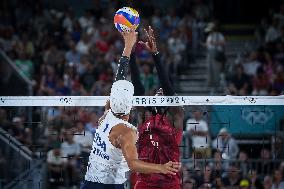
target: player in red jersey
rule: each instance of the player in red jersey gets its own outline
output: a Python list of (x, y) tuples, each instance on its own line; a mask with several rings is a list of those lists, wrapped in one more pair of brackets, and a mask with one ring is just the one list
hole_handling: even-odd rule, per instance
[[(149, 107), (151, 108), (137, 107), (140, 123), (138, 123), (139, 138), (137, 144), (139, 160), (140, 159), (147, 162), (154, 163), (163, 164), (169, 161), (177, 162), (180, 158), (179, 145), (181, 141), (183, 124), (184, 112), (182, 107)], [(145, 47), (153, 56), (154, 61), (161, 87), (155, 95), (174, 96), (175, 92), (162, 63), (161, 64), (159, 53), (157, 49), (156, 42), (152, 28), (150, 26), (147, 32), (145, 29), (147, 40), (145, 43), (141, 41), (139, 43), (145, 46)], [(135, 185), (135, 189), (156, 189), (160, 188), (167, 189), (181, 189), (181, 177), (180, 173), (173, 175), (152, 174), (148, 175), (139, 173), (137, 176), (137, 181)], [(134, 95), (143, 96), (145, 90), (140, 80), (138, 67), (135, 62), (135, 55), (132, 53), (130, 61), (131, 79), (134, 86)], [(146, 112), (150, 113), (150, 117), (146, 118)]]

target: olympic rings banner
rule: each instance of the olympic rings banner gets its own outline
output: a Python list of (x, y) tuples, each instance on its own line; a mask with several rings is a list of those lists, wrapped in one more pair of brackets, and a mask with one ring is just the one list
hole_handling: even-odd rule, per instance
[(214, 136), (217, 136), (220, 129), (226, 127), (229, 131), (231, 133), (236, 136), (257, 135), (270, 134), (274, 135), (277, 132), (279, 132), (280, 126), (280, 120), (284, 118), (284, 106), (273, 106), (269, 105), (265, 106), (260, 105), (252, 106), (244, 106), (240, 105), (234, 106), (221, 106), (217, 105), (215, 106), (211, 106), (210, 111), (210, 125), (211, 131)]
[[(133, 106), (174, 106), (197, 105), (284, 105), (284, 95), (280, 96), (137, 96), (133, 97)], [(0, 106), (104, 106), (109, 98), (108, 96), (0, 96)]]

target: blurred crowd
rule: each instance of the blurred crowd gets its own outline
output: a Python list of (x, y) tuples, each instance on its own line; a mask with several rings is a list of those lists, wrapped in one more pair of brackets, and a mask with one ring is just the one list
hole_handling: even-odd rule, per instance
[[(113, 17), (116, 10), (121, 6), (118, 1), (103, 3), (99, 1), (95, 1), (97, 7), (84, 10), (82, 15), (77, 16), (72, 7), (66, 7), (62, 10), (50, 8), (41, 1), (34, 2), (30, 0), (22, 1), (16, 1), (16, 8), (6, 0), (0, 3), (0, 19), (4, 21), (0, 25), (0, 46), (15, 63), (20, 69), (21, 73), (34, 82), (34, 95), (108, 95), (115, 74), (117, 63), (123, 49), (123, 42), (119, 32), (115, 28), (113, 24)], [(178, 67), (186, 60), (187, 54), (186, 49), (191, 48), (193, 39), (198, 40), (198, 36), (193, 37), (193, 30), (203, 25), (209, 19), (210, 11), (209, 6), (200, 0), (186, 2), (180, 1), (177, 8), (169, 8), (166, 13), (153, 6), (144, 8), (150, 4), (138, 3), (137, 8), (139, 13), (140, 8), (147, 11), (141, 11), (142, 20), (139, 29), (140, 40), (144, 39), (144, 28), (152, 25), (156, 32), (159, 42), (159, 50), (166, 68), (171, 71), (172, 78), (178, 71)], [(140, 44), (136, 44), (136, 51), (137, 62), (140, 66), (141, 72), (141, 78), (145, 86), (147, 94), (152, 94), (154, 90), (158, 85), (151, 55)]]
[(227, 93), (234, 95), (278, 95), (283, 94), (284, 88), (284, 41), (284, 3), (279, 8), (274, 10), (272, 9), (269, 11), (268, 16), (262, 19), (260, 24), (256, 27), (255, 36), (257, 40), (256, 48), (254, 50), (250, 50), (240, 53), (236, 60), (235, 68), (229, 79)]
[(275, 138), (271, 139), (271, 146), (262, 146), (259, 151), (251, 146), (250, 149), (246, 148), (240, 146), (237, 139), (230, 132), (229, 128), (224, 127), (219, 130), (217, 136), (213, 137), (211, 130), (210, 125), (204, 116), (202, 109), (198, 107), (192, 110), (192, 115), (185, 123), (184, 136), (188, 141), (190, 148), (191, 156), (182, 157), (186, 159), (189, 157), (189, 161), (185, 161), (183, 164), (183, 189), (209, 189), (213, 188), (220, 189), (267, 189), (284, 188), (284, 141), (283, 134), (275, 135)]

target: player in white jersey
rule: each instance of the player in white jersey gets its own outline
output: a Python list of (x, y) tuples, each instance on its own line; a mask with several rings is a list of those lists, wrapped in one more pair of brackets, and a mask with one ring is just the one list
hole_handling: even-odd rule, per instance
[(158, 173), (175, 175), (179, 170), (180, 166), (180, 162), (169, 162), (165, 164), (156, 164), (144, 162), (138, 159), (136, 144), (138, 137), (136, 128), (128, 122), (130, 112), (132, 108), (132, 101), (134, 90), (132, 83), (126, 80), (128, 65), (132, 49), (137, 39), (137, 32), (131, 31), (132, 32), (122, 33), (125, 43), (125, 47), (121, 58), (120, 59), (115, 81), (112, 86), (111, 91), (110, 98), (107, 104), (105, 114), (99, 119), (99, 126), (95, 134), (92, 150), (90, 154), (87, 171), (85, 176), (85, 180), (82, 184), (81, 189), (123, 189), (126, 179), (126, 172), (130, 170), (146, 174)]

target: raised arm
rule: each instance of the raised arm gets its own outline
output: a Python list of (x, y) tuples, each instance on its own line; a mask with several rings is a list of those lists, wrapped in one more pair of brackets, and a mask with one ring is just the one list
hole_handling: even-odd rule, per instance
[(120, 80), (125, 80), (127, 79), (128, 67), (129, 62), (131, 53), (133, 47), (136, 42), (138, 33), (133, 30), (134, 31), (126, 32), (122, 32), (122, 37), (123, 35), (125, 45), (124, 48), (122, 55), (119, 61), (118, 67), (115, 79), (115, 81)]
[[(173, 87), (170, 81), (163, 64), (162, 64), (159, 53), (157, 49), (156, 40), (155, 38), (153, 29), (149, 26), (148, 32), (145, 28), (145, 30), (147, 38), (146, 42), (139, 41), (139, 43), (144, 45), (147, 50), (152, 53), (153, 58), (154, 62), (157, 72), (160, 83), (163, 90), (163, 94), (166, 96), (174, 96), (175, 92)], [(173, 118), (172, 123), (173, 121), (175, 127), (178, 128), (183, 128), (183, 124), (184, 114), (183, 108), (180, 106), (176, 106), (178, 107), (171, 107), (169, 108), (169, 112), (172, 116), (171, 117)]]
[(138, 67), (136, 63), (136, 60), (135, 53), (132, 53), (130, 59), (130, 69), (131, 79), (134, 86), (134, 95), (137, 96), (143, 96), (145, 93), (145, 89), (140, 79), (140, 73)]
[(140, 44), (144, 45), (145, 48), (152, 54), (154, 62), (157, 72), (159, 80), (165, 96), (171, 96), (175, 95), (175, 92), (172, 85), (171, 84), (168, 76), (164, 67), (165, 67), (161, 62), (159, 53), (157, 49), (156, 39), (155, 38), (153, 29), (149, 26), (148, 32), (146, 29), (144, 30), (146, 34), (147, 40), (146, 42), (139, 41)]

